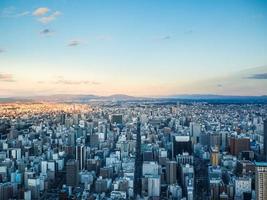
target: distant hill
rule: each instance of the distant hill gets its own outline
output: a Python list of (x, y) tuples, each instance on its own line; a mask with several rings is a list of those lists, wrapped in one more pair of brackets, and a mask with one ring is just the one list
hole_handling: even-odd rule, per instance
[(93, 101), (127, 101), (132, 100), (143, 99), (145, 98), (139, 97), (135, 97), (127, 95), (121, 94), (116, 94), (108, 96), (102, 96), (92, 95), (90, 94), (86, 95), (80, 94), (82, 95), (66, 94), (58, 94), (54, 95), (37, 96), (21, 97), (0, 98), (0, 102), (23, 102), (28, 101), (32, 102), (33, 101), (38, 102), (42, 101), (43, 102), (79, 102), (81, 103)]
[(20, 97), (0, 98), (0, 103), (15, 102), (54, 102), (81, 103), (85, 103), (93, 101), (143, 101), (141, 100), (150, 101), (156, 101), (154, 100), (161, 101), (187, 101), (191, 102), (193, 101), (197, 102), (220, 103), (267, 103), (267, 96), (233, 96), (225, 95), (203, 94), (190, 94), (174, 95), (155, 97), (151, 98), (145, 97), (137, 97), (121, 94), (117, 94), (106, 96), (100, 96), (89, 94), (77, 94), (79, 95), (71, 94), (55, 94), (57, 95), (34, 96), (24, 97)]
[(209, 94), (205, 95), (197, 94), (188, 95), (184, 94), (185, 95), (172, 95), (163, 97), (162, 99), (167, 99), (171, 101), (190, 102), (203, 102), (219, 104), (228, 103), (235, 103), (239, 104), (250, 103), (254, 103), (267, 104), (267, 97), (266, 95), (260, 96), (241, 96), (221, 95), (217, 95)]
[(258, 98), (262, 99), (267, 98), (267, 96), (266, 95), (260, 96), (246, 96), (230, 95), (223, 95), (207, 94), (182, 94), (180, 95), (172, 95), (162, 97), (165, 98), (186, 99), (243, 99)]

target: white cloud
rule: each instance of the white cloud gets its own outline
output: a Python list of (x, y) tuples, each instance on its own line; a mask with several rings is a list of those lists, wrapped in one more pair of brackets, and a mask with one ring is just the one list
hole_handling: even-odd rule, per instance
[(49, 9), (45, 7), (39, 7), (41, 8), (37, 8), (33, 13), (34, 16), (42, 16), (49, 12)]
[(69, 42), (68, 45), (68, 46), (72, 47), (80, 45), (82, 42), (78, 40), (73, 40)]
[(57, 11), (55, 11), (55, 12), (48, 16), (44, 16), (38, 19), (38, 21), (39, 21), (44, 24), (46, 24), (52, 21), (54, 21), (57, 17), (61, 15), (61, 12)]
[(18, 13), (17, 16), (20, 17), (29, 15), (31, 13), (29, 11), (25, 11), (25, 12)]
[(12, 74), (8, 74), (0, 73), (0, 82), (15, 82), (15, 81)]
[(18, 11), (18, 9), (14, 7), (7, 7), (3, 9), (0, 12), (0, 17), (5, 18), (13, 18), (26, 16), (30, 14), (30, 12), (28, 11)]

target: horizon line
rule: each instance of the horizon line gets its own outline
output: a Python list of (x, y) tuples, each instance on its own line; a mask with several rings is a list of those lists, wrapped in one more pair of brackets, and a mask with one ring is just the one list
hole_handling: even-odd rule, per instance
[(267, 94), (255, 95), (242, 95), (236, 94), (238, 95), (228, 94), (223, 94), (205, 93), (185, 93), (177, 94), (159, 95), (144, 95), (146, 96), (138, 95), (131, 95), (120, 93), (116, 93), (108, 95), (99, 95), (91, 93), (81, 93), (77, 94), (69, 93), (57, 93), (55, 94), (44, 94), (30, 95), (12, 96), (0, 96), (1, 99), (8, 98), (24, 98), (41, 97), (58, 96), (62, 95), (79, 96), (89, 96), (89, 95), (97, 97), (104, 97), (121, 96), (119, 95), (124, 96), (138, 98), (175, 98), (175, 96), (214, 96), (233, 97), (262, 97), (267, 96)]

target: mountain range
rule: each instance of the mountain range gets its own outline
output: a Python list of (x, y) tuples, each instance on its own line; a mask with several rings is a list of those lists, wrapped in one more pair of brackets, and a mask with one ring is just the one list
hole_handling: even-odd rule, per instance
[(5, 102), (3, 103), (10, 102), (69, 102), (84, 103), (94, 101), (134, 101), (147, 100), (145, 101), (154, 100), (181, 100), (206, 101), (204, 100), (211, 101), (245, 101), (254, 102), (252, 101), (259, 102), (267, 102), (267, 95), (261, 96), (233, 96), (225, 95), (203, 94), (188, 94), (170, 95), (166, 96), (148, 97), (139, 97), (131, 96), (123, 94), (117, 94), (106, 96), (101, 96), (89, 94), (77, 94), (79, 95), (71, 94), (56, 94), (54, 95), (35, 96), (21, 97), (16, 97), (0, 98), (0, 102)]

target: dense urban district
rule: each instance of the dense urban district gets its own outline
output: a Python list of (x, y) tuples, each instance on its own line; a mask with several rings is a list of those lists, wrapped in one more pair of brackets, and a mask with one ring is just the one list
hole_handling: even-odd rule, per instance
[(267, 104), (213, 104), (197, 102), (182, 103), (138, 102), (111, 102), (80, 103), (1, 103), (0, 109), (0, 200), (15, 199), (60, 199), (164, 199), (187, 200), (267, 200), (267, 123), (266, 118)]

